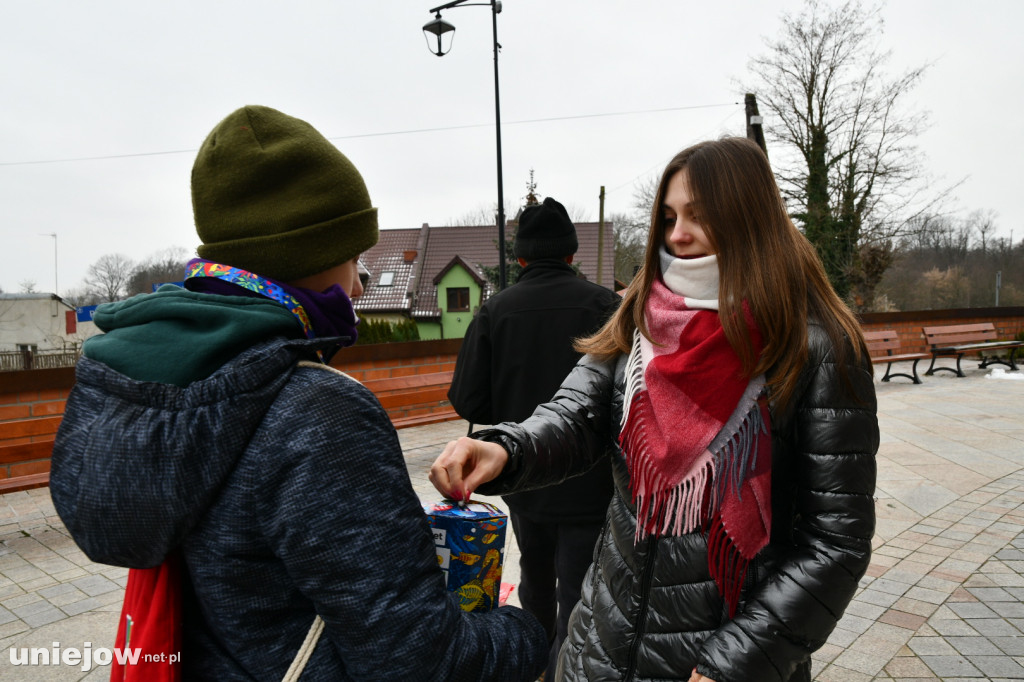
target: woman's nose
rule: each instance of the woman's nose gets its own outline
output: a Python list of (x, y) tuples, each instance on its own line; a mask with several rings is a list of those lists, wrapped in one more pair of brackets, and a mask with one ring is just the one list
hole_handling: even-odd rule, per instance
[(690, 231), (686, 229), (682, 221), (677, 221), (674, 226), (671, 233), (670, 238), (673, 242), (682, 243), (684, 244), (692, 242), (693, 236)]

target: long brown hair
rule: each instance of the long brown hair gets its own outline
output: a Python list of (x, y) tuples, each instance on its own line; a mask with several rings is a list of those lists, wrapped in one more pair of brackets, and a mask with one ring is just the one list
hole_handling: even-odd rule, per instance
[[(807, 358), (807, 328), (809, 316), (821, 325), (832, 340), (838, 363), (844, 368), (851, 360), (848, 349), (852, 345), (855, 359), (866, 355), (862, 333), (854, 316), (832, 288), (814, 248), (790, 220), (766, 156), (754, 141), (732, 137), (695, 144), (676, 155), (665, 169), (654, 200), (644, 265), (631, 284), (617, 313), (595, 335), (577, 341), (576, 350), (605, 359), (630, 351), (635, 328), (650, 340), (644, 316), (645, 305), (659, 271), (659, 251), (663, 248), (665, 231), (663, 205), (670, 178), (683, 171), (697, 217), (717, 255), (719, 271), (719, 315), (726, 337), (742, 361), (743, 371), (750, 377), (766, 372), (773, 401), (781, 408), (788, 406)], [(746, 301), (763, 338), (763, 350), (757, 358), (742, 311)]]

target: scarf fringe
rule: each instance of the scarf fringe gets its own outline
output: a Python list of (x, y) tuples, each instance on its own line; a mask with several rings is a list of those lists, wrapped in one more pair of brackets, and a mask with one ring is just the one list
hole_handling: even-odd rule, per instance
[(755, 401), (741, 421), (735, 434), (728, 438), (724, 445), (716, 450), (714, 458), (716, 475), (712, 493), (711, 510), (713, 515), (727, 494), (733, 493), (742, 502), (742, 486), (749, 476), (756, 470), (759, 452), (760, 437), (768, 434), (768, 427), (759, 402)]
[(708, 533), (708, 561), (709, 571), (726, 603), (730, 620), (735, 616), (744, 582), (751, 558), (744, 557), (734, 543), (720, 516), (716, 515), (711, 521)]
[(629, 418), (634, 397), (644, 390), (645, 385), (644, 378), (644, 365), (641, 351), (640, 334), (639, 330), (635, 328), (633, 336), (633, 344), (624, 371), (625, 380), (624, 395), (624, 408), (620, 425), (625, 425)]
[[(675, 486), (668, 487), (647, 456), (646, 426), (648, 411), (646, 391), (634, 396), (630, 406), (631, 426), (622, 431), (621, 447), (627, 456), (631, 477), (631, 490), (638, 520), (635, 536), (637, 542), (649, 535), (680, 535), (692, 532), (701, 526), (702, 517), (713, 518), (717, 516), (722, 502), (732, 493), (742, 502), (741, 490), (748, 477), (756, 470), (760, 438), (768, 434), (768, 427), (759, 403), (755, 401), (740, 423), (736, 433), (705, 463), (698, 462), (693, 471)], [(706, 490), (710, 494), (706, 511), (702, 514)]]

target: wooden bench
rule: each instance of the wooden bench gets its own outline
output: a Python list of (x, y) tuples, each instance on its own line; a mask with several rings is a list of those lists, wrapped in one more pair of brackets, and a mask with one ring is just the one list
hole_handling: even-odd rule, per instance
[[(887, 383), (892, 377), (903, 377), (912, 379), (915, 384), (923, 383), (917, 374), (917, 364), (922, 359), (928, 358), (931, 354), (924, 352), (900, 353), (900, 342), (898, 334), (895, 330), (865, 331), (864, 336), (872, 364), (887, 363), (886, 373), (880, 380)], [(892, 371), (893, 362), (912, 361), (911, 374)]]
[(453, 371), (446, 371), (382, 379), (367, 380), (362, 383), (375, 394), (387, 412), (396, 429), (460, 419), (448, 400), (447, 395), (453, 376)]
[[(924, 337), (932, 355), (932, 361), (925, 375), (931, 375), (935, 372), (944, 370), (954, 372), (960, 377), (965, 376), (961, 368), (961, 358), (968, 353), (978, 353), (981, 369), (996, 363), (1008, 366), (1011, 371), (1018, 369), (1014, 360), (1015, 353), (1023, 346), (1024, 342), (999, 340), (993, 322), (982, 323), (926, 327), (922, 328)], [(935, 361), (941, 357), (956, 357), (956, 368), (944, 367), (935, 367)], [(986, 356), (983, 351), (1009, 350), (1008, 360), (992, 355)]]
[(62, 417), (57, 416), (0, 423), (0, 476), (0, 495), (7, 493), (48, 486), (49, 482), (50, 459), (54, 442), (54, 438)]

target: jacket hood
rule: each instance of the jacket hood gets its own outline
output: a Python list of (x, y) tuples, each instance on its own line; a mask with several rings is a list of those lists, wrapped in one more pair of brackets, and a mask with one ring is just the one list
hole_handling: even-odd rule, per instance
[(172, 285), (165, 285), (156, 292), (101, 306), (96, 311), (94, 322), (105, 334), (92, 337), (84, 345), (84, 354), (134, 379), (185, 386), (192, 381), (206, 377), (255, 343), (280, 336), (295, 338), (303, 337), (300, 323), (285, 307), (274, 301), (260, 297), (226, 296), (194, 292)]
[(337, 345), (337, 339), (314, 341), (277, 339), (254, 345), (204, 379), (183, 386), (135, 380), (87, 356), (77, 366), (76, 379), (54, 447), (50, 489), (57, 512), (78, 544), (92, 561), (138, 568), (157, 566), (201, 518), (252, 439), (272, 403), (290, 377), (299, 359), (316, 360), (316, 351)]

